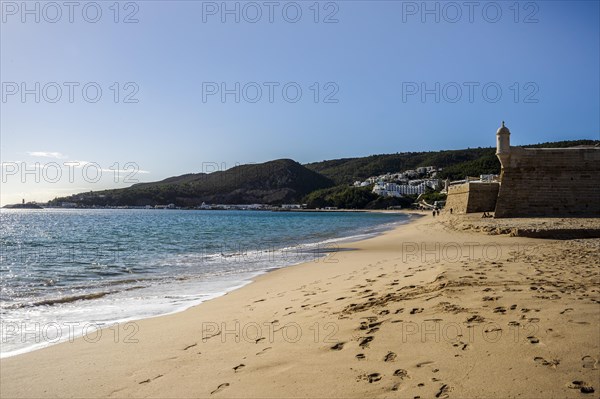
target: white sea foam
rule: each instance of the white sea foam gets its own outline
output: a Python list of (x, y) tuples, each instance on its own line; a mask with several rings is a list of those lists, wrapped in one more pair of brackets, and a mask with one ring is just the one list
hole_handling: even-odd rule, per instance
[[(31, 300), (1, 301), (0, 335), (1, 343), (0, 358), (9, 357), (80, 337), (93, 340), (100, 329), (114, 335), (124, 327), (130, 327), (129, 335), (136, 327), (133, 321), (182, 311), (248, 284), (253, 278), (270, 270), (305, 262), (320, 262), (327, 253), (335, 252), (340, 244), (369, 238), (408, 220), (403, 218), (383, 223), (372, 223), (365, 227), (358, 223), (337, 237), (325, 232), (317, 241), (279, 246), (273, 245), (249, 250), (253, 245), (232, 246), (210, 251), (173, 252), (166, 250), (158, 251), (150, 261), (145, 250), (136, 254), (134, 267), (138, 273), (122, 272), (128, 268), (121, 264), (112, 277), (101, 280), (86, 277), (69, 285), (66, 290), (58, 290), (51, 286), (50, 293), (37, 298), (38, 292), (34, 289)], [(99, 263), (92, 270), (110, 275), (110, 267)], [(8, 285), (2, 284), (3, 294), (11, 292)], [(293, 243), (296, 239), (291, 235), (289, 242)], [(313, 231), (314, 236), (322, 235), (317, 231)], [(121, 332), (122, 338), (128, 333)]]

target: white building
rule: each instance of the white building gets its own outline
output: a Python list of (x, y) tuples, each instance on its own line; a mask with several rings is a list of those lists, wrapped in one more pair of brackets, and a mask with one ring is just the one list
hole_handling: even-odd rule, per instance
[(282, 204), (281, 207), (283, 209), (301, 209), (301, 205), (299, 204)]
[(483, 174), (485, 175), (480, 175), (480, 180), (484, 182), (488, 182), (497, 181), (499, 177), (498, 175), (492, 174)]
[(393, 183), (376, 183), (372, 191), (374, 193), (381, 196), (388, 197), (401, 197), (400, 193), (396, 189), (397, 185)]
[(401, 197), (404, 195), (419, 194), (426, 193), (428, 186), (426, 182), (414, 185), (406, 184), (384, 183), (379, 183), (375, 185), (372, 192), (381, 196), (388, 197)]

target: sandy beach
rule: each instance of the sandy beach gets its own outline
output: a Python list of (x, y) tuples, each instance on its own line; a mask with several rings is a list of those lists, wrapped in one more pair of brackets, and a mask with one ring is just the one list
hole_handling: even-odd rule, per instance
[(428, 213), (412, 222), (365, 241), (345, 244), (325, 258), (267, 273), (243, 288), (180, 313), (130, 323), (82, 338), (0, 361), (0, 394), (2, 398), (72, 397), (243, 398), (335, 398), (358, 397), (439, 398), (569, 398), (598, 397), (600, 390), (600, 259), (600, 239), (556, 240), (486, 234), (480, 231), (457, 229)]

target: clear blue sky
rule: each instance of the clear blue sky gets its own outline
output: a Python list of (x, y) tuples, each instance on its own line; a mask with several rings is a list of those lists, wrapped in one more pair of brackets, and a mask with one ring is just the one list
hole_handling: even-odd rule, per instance
[[(223, 13), (223, 2), (181, 1), (152, 1), (120, 2), (118, 17), (111, 0), (98, 2), (102, 15), (95, 24), (96, 8), (83, 1), (72, 10), (62, 5), (60, 10), (32, 1), (27, 3), (30, 10), (39, 7), (39, 23), (17, 2), (2, 2), (1, 71), (2, 88), (0, 153), (4, 167), (0, 201), (4, 204), (25, 199), (42, 201), (67, 193), (128, 186), (120, 173), (115, 184), (112, 169), (123, 169), (126, 162), (134, 162), (141, 171), (134, 177), (145, 182), (180, 174), (215, 169), (208, 162), (226, 166), (288, 157), (304, 163), (327, 159), (409, 151), (452, 149), (495, 145), (495, 131), (503, 119), (511, 130), (513, 144), (600, 137), (600, 31), (599, 1), (499, 2), (476, 2), (471, 10), (461, 2), (427, 2), (425, 11), (422, 2), (376, 1), (300, 2), (226, 2), (228, 9), (239, 7), (239, 23), (234, 14)], [(66, 168), (54, 184), (55, 170), (35, 183), (35, 173), (22, 175), (25, 165), (69, 162), (80, 161), (71, 182)], [(235, 103), (235, 95), (208, 94), (223, 83), (232, 90), (240, 82), (240, 103)], [(102, 98), (93, 104), (94, 86), (89, 89), (87, 100), (82, 96), (82, 86), (93, 81), (102, 89)], [(95, 162), (89, 176), (81, 180), (83, 162)], [(124, 103), (124, 96), (136, 90), (137, 103)], [(92, 182), (97, 166), (103, 170), (102, 180)], [(35, 82), (40, 82), (40, 103), (35, 103)], [(76, 82), (72, 104), (67, 82)], [(253, 104), (257, 85), (262, 88), (262, 97)], [(302, 88), (302, 96), (294, 103), (295, 87)], [(33, 92), (22, 99), (22, 83)], [(56, 85), (61, 86), (62, 96), (55, 104)], [(115, 82), (120, 82), (119, 98), (115, 104)], [(269, 83), (273, 89), (273, 102), (269, 101)], [(287, 101), (281, 90), (288, 83)], [(127, 16), (138, 23), (122, 23)], [(315, 103), (315, 81), (320, 89)], [(499, 87), (503, 96), (494, 102)], [(423, 87), (431, 92), (421, 97)], [(298, 20), (296, 3), (302, 13)]]

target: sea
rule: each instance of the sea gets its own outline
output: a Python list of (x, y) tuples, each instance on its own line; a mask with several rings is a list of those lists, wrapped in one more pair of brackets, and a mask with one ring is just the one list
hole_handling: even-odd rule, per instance
[(0, 357), (9, 357), (80, 336), (115, 324), (178, 312), (248, 284), (255, 277), (271, 270), (305, 262), (320, 262), (327, 253), (338, 251), (338, 244), (369, 238), (408, 221), (410, 216), (394, 213), (340, 212), (284, 212), (217, 210), (72, 209), (12, 210), (1, 209), (0, 217)]

